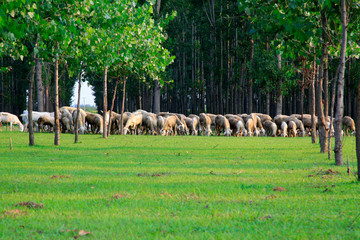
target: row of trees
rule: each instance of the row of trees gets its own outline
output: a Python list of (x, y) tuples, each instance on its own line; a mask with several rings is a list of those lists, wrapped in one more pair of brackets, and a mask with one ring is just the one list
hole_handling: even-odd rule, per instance
[[(29, 139), (30, 145), (34, 144), (31, 114), (33, 107), (33, 90), (35, 71), (40, 81), (42, 74), (42, 65), (51, 63), (53, 67), (54, 104), (55, 116), (55, 145), (60, 145), (59, 126), (59, 72), (61, 64), (66, 71), (65, 84), (69, 78), (78, 78), (80, 84), (84, 73), (97, 75), (102, 73), (103, 89), (103, 103), (104, 115), (107, 110), (107, 90), (108, 74), (122, 81), (125, 86), (128, 76), (135, 76), (142, 80), (147, 78), (162, 81), (162, 73), (173, 60), (168, 50), (162, 47), (162, 43), (166, 37), (163, 30), (165, 25), (175, 16), (170, 15), (153, 19), (153, 1), (147, 1), (140, 4), (132, 0), (110, 1), (42, 1), (20, 0), (6, 2), (0, 7), (1, 15), (0, 27), (1, 33), (1, 55), (15, 59), (26, 60), (31, 65), (28, 69), (30, 82), (28, 92), (29, 130)], [(44, 109), (43, 103), (45, 98), (43, 87), (38, 83), (38, 109)], [(2, 72), (11, 71), (11, 69), (3, 67)], [(77, 130), (75, 140), (77, 142)], [(103, 135), (106, 137), (106, 130)], [(2, 88), (3, 93), (6, 88)]]
[[(37, 100), (34, 105), (29, 100), (29, 111), (34, 106), (38, 109), (51, 110), (51, 100), (58, 106), (57, 94), (51, 94), (49, 86), (55, 86), (55, 93), (59, 92), (61, 103), (68, 106), (71, 94), (71, 87), (77, 80), (86, 79), (93, 85), (98, 110), (132, 111), (139, 108), (156, 112), (163, 111), (178, 112), (187, 114), (204, 112), (221, 113), (265, 112), (273, 116), (277, 114), (310, 113), (313, 118), (317, 115), (320, 120), (320, 140), (322, 153), (327, 151), (327, 128), (324, 123), (324, 117), (337, 110), (336, 162), (341, 165), (341, 149), (340, 126), (345, 102), (345, 114), (355, 117), (356, 105), (354, 101), (359, 79), (359, 26), (360, 6), (356, 1), (346, 0), (341, 1), (329, 0), (305, 1), (301, 0), (235, 1), (216, 0), (190, 1), (161, 0), (145, 1), (54, 1), (40, 1), (21, 0), (8, 2), (0, 7), (1, 15), (7, 17), (0, 20), (2, 47), (0, 106), (2, 110), (10, 109), (17, 113), (24, 109), (25, 97), (18, 97), (17, 92), (24, 94), (25, 86), (18, 83), (30, 78), (29, 99), (33, 99), (31, 88), (36, 71), (38, 91), (36, 91)], [(21, 69), (21, 74), (15, 74), (13, 69)], [(170, 52), (176, 57), (174, 62), (166, 69), (173, 59)], [(174, 15), (174, 10), (178, 16), (172, 21)], [(118, 86), (123, 90), (117, 91)], [(32, 63), (27, 65), (22, 62)]]

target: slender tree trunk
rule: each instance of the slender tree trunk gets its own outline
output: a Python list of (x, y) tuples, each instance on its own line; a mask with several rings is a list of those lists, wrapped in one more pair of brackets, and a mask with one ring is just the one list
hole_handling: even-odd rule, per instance
[[(277, 98), (276, 111), (276, 115), (282, 114), (282, 89), (281, 91), (282, 85), (282, 79), (280, 76), (279, 82), (279, 86), (277, 90)], [(282, 59), (281, 53), (280, 52), (277, 56), (278, 64), (278, 68), (281, 69), (281, 65)]]
[(340, 56), (340, 67), (338, 81), (337, 103), (335, 119), (335, 146), (334, 150), (335, 156), (335, 161), (336, 165), (343, 165), (342, 148), (342, 122), (344, 107), (343, 103), (344, 93), (344, 83), (345, 67), (345, 63), (347, 39), (347, 19), (346, 4), (346, 0), (341, 0), (341, 11), (342, 33), (341, 53)]
[[(330, 122), (329, 136), (328, 147), (328, 159), (331, 159), (331, 133), (333, 129), (334, 115), (335, 98), (336, 88), (336, 80), (333, 80), (332, 89), (331, 98), (330, 115)], [(335, 76), (338, 76), (339, 68), (338, 66)]]
[[(59, 144), (60, 146), (60, 130), (59, 111), (59, 83), (58, 85), (59, 77), (58, 73), (59, 69), (59, 60), (57, 59), (56, 58), (55, 63), (54, 77), (55, 85), (55, 107), (54, 105), (55, 113), (55, 124), (54, 128), (55, 134), (54, 144), (58, 146)], [(57, 45), (58, 48), (58, 42), (56, 45)]]
[(78, 94), (77, 109), (77, 113), (75, 121), (75, 139), (74, 143), (76, 143), (78, 142), (79, 128), (79, 120), (80, 110), (81, 88), (82, 69), (82, 65), (81, 63), (80, 72), (78, 78)]
[(111, 135), (111, 131), (112, 119), (111, 120), (112, 113), (114, 106), (116, 96), (117, 90), (117, 88), (119, 81), (116, 81), (115, 85), (114, 90), (112, 101), (111, 108), (110, 107), (109, 122), (108, 131), (108, 135)]
[(326, 26), (326, 21), (324, 13), (324, 11), (321, 11), (322, 34), (323, 41), (322, 46), (322, 54), (320, 62), (318, 82), (318, 104), (317, 102), (318, 108), (318, 113), (319, 133), (320, 151), (321, 153), (325, 153), (328, 151), (327, 146), (327, 130), (328, 130), (325, 119), (323, 108), (323, 100), (322, 95), (323, 89), (324, 67), (327, 57), (327, 47)]
[[(249, 114), (253, 112), (253, 76), (250, 76), (249, 83), (249, 91), (248, 104), (248, 108)], [(250, 43), (251, 44), (250, 61), (251, 66), (253, 65), (254, 51), (254, 41), (253, 36), (251, 36)]]
[[(158, 79), (155, 79), (154, 82), (155, 83), (154, 88), (153, 108), (153, 112), (156, 114), (158, 114), (160, 111), (160, 96), (161, 92), (160, 91), (160, 87), (161, 87), (159, 82)], [(161, 2), (161, 0), (156, 0), (156, 15), (159, 19), (160, 16)]]
[(126, 88), (126, 83), (127, 79), (124, 75), (123, 80), (123, 96), (122, 100), (121, 115), (121, 124), (120, 133), (123, 134), (123, 117), (125, 105)]
[(107, 138), (107, 126), (106, 118), (107, 110), (107, 77), (108, 67), (106, 67), (104, 68), (103, 85), (103, 119), (103, 138)]
[(313, 73), (311, 83), (311, 90), (310, 88), (311, 94), (311, 104), (310, 108), (311, 112), (310, 111), (311, 117), (311, 131), (312, 143), (316, 143), (316, 130), (315, 113), (315, 87), (316, 69), (316, 64), (314, 60), (313, 65)]
[(37, 96), (38, 108), (37, 108), (39, 112), (43, 112), (44, 110), (44, 90), (42, 78), (42, 66), (39, 59), (37, 59), (36, 62), (36, 70), (37, 88)]
[(35, 64), (31, 67), (30, 80), (29, 87), (28, 106), (28, 116), (29, 126), (28, 124), (29, 132), (29, 146), (34, 146), (35, 142), (34, 139), (33, 120), (32, 116), (33, 108), (33, 89), (35, 74), (36, 54), (35, 49), (37, 48), (38, 42), (38, 37), (37, 37), (35, 42), (33, 54), (33, 64)]

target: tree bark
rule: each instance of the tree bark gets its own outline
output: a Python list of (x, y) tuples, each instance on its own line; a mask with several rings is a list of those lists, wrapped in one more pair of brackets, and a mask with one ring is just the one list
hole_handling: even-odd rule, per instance
[(109, 119), (108, 134), (109, 135), (111, 135), (111, 129), (112, 121), (111, 119), (112, 113), (114, 106), (116, 96), (117, 90), (117, 88), (119, 81), (116, 81), (113, 95), (112, 102), (110, 110)]
[(81, 63), (80, 71), (78, 79), (78, 94), (77, 109), (77, 113), (75, 121), (75, 139), (74, 143), (77, 143), (78, 141), (78, 137), (79, 133), (78, 132), (79, 126), (80, 104), (81, 85), (82, 69), (82, 65)]
[[(335, 101), (336, 85), (337, 80), (333, 80), (332, 89), (331, 98), (330, 115), (330, 127), (329, 132), (328, 149), (328, 159), (331, 159), (331, 134), (333, 126), (333, 121)], [(338, 66), (335, 76), (338, 76), (339, 68)]]
[(311, 120), (311, 131), (312, 143), (316, 143), (316, 130), (315, 113), (315, 87), (316, 69), (316, 64), (314, 60), (313, 65), (313, 73), (311, 83), (311, 90), (310, 88), (311, 96), (311, 104), (310, 108)]
[(107, 107), (107, 77), (108, 67), (106, 67), (104, 68), (103, 83), (103, 138), (107, 138), (107, 125), (106, 121)]
[(344, 98), (343, 93), (344, 95), (344, 86), (345, 64), (346, 51), (347, 39), (347, 19), (346, 0), (341, 0), (341, 11), (342, 33), (341, 53), (340, 56), (340, 67), (338, 80), (337, 87), (338, 85), (337, 98), (337, 103), (335, 119), (335, 127), (334, 125), (335, 133), (335, 146), (334, 150), (335, 156), (335, 161), (336, 165), (343, 165), (342, 148), (342, 122), (344, 107), (343, 102)]
[(127, 79), (124, 75), (123, 80), (123, 96), (122, 100), (121, 115), (121, 124), (120, 133), (123, 134), (123, 117), (125, 105), (126, 88), (126, 83)]
[[(248, 108), (249, 114), (253, 112), (253, 76), (250, 76), (249, 81), (249, 91), (248, 104)], [(251, 66), (253, 65), (254, 51), (254, 40), (252, 35), (250, 41), (251, 47), (250, 58), (250, 62)]]
[[(54, 83), (55, 91), (55, 107), (54, 105), (55, 113), (55, 124), (54, 128), (55, 134), (54, 144), (58, 146), (59, 144), (60, 146), (60, 131), (59, 112), (59, 84), (58, 86), (59, 77), (58, 73), (59, 69), (59, 60), (57, 59), (56, 58), (55, 63), (54, 77), (55, 85)], [(58, 42), (56, 45), (57, 45), (58, 48)]]
[[(155, 82), (154, 89), (154, 94), (153, 107), (153, 111), (156, 115), (157, 114), (160, 112), (160, 85), (158, 79), (155, 79), (154, 84)], [(161, 0), (157, 0), (156, 3), (156, 16), (159, 17), (160, 13), (161, 4)]]
[(28, 123), (29, 133), (29, 146), (34, 146), (35, 142), (34, 139), (33, 120), (32, 116), (33, 108), (33, 89), (35, 73), (36, 56), (35, 49), (37, 48), (38, 42), (38, 38), (37, 36), (35, 43), (33, 53), (33, 64), (35, 64), (31, 67), (30, 80), (29, 87), (28, 106), (28, 117), (29, 125)]
[[(276, 111), (276, 115), (282, 114), (282, 89), (281, 91), (282, 85), (282, 80), (280, 76), (279, 82), (279, 86), (277, 90), (277, 98)], [(281, 71), (281, 65), (282, 57), (280, 52), (277, 56), (278, 63), (278, 67)]]
[(43, 112), (44, 110), (44, 90), (42, 78), (42, 64), (41, 64), (39, 59), (37, 59), (36, 62), (36, 71), (37, 89), (37, 96), (38, 108), (37, 108), (39, 112)]
[(323, 100), (322, 96), (323, 88), (324, 68), (325, 62), (327, 58), (327, 51), (326, 28), (326, 22), (325, 16), (323, 11), (321, 11), (322, 34), (323, 41), (322, 46), (322, 55), (320, 60), (319, 73), (317, 90), (318, 92), (318, 103), (317, 101), (318, 109), (318, 114), (319, 132), (320, 152), (322, 153), (326, 153), (328, 149), (327, 148), (327, 130), (328, 130), (325, 119), (323, 108)]

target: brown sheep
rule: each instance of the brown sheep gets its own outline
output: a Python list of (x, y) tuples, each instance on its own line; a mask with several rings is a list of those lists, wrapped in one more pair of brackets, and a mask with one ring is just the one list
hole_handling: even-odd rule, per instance
[(136, 135), (139, 131), (139, 127), (141, 126), (143, 117), (141, 112), (136, 112), (132, 114), (127, 121), (123, 129), (123, 133), (125, 136), (128, 132), (129, 134), (132, 129)]
[[(352, 136), (354, 134), (355, 134), (356, 129), (355, 128), (355, 124), (354, 120), (350, 117), (349, 116), (345, 116), (342, 120), (343, 127), (344, 133), (344, 135), (345, 133), (348, 137), (350, 133)], [(352, 132), (349, 133), (349, 131), (350, 131)]]
[(40, 131), (44, 132), (45, 131), (44, 126), (48, 126), (50, 127), (50, 131), (54, 126), (55, 125), (55, 121), (54, 117), (45, 116), (41, 116), (37, 121), (37, 123), (39, 127)]
[(215, 119), (215, 128), (218, 135), (219, 136), (221, 131), (222, 131), (224, 136), (231, 136), (231, 132), (230, 125), (228, 119), (221, 115), (217, 115)]
[(288, 131), (289, 133), (289, 137), (296, 137), (297, 133), (296, 123), (293, 121), (289, 121), (288, 125), (289, 131)]
[(96, 134), (98, 133), (102, 134), (103, 132), (103, 117), (99, 114), (98, 114), (87, 112), (86, 119), (85, 117), (88, 128), (88, 131), (91, 130), (91, 132)]
[(172, 116), (167, 117), (163, 128), (160, 131), (161, 135), (165, 136), (166, 135), (176, 135), (177, 133), (177, 129), (178, 125), (180, 125), (183, 123), (174, 115)]
[(276, 137), (277, 135), (277, 129), (278, 129), (276, 124), (273, 122), (269, 120), (265, 120), (267, 121), (264, 121), (263, 125), (268, 135), (269, 136)]
[(211, 119), (207, 114), (203, 113), (202, 112), (199, 116), (200, 127), (203, 134), (204, 133), (206, 136), (210, 136), (211, 132), (212, 134), (211, 125)]
[(243, 136), (245, 132), (244, 131), (244, 125), (243, 120), (239, 117), (228, 118), (230, 126), (230, 127), (234, 136)]
[(253, 136), (255, 128), (254, 123), (252, 118), (248, 118), (248, 120), (246, 122), (247, 136), (251, 137), (252, 136)]

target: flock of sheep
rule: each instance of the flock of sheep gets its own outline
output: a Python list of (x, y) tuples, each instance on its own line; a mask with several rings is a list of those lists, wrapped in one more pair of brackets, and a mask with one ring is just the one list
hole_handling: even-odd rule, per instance
[[(106, 122), (109, 127), (111, 134), (118, 134), (122, 131), (123, 135), (130, 134), (173, 135), (203, 135), (208, 136), (212, 135), (237, 136), (275, 136), (289, 137), (304, 136), (311, 135), (311, 118), (310, 114), (276, 115), (273, 120), (269, 115), (260, 113), (242, 114), (233, 115), (235, 114), (218, 115), (207, 113), (202, 113), (199, 115), (191, 114), (187, 117), (182, 114), (163, 112), (156, 114), (142, 110), (138, 110), (134, 112), (125, 112), (122, 119), (121, 114), (113, 112), (108, 111), (106, 115)], [(81, 109), (78, 120), (79, 132), (83, 134), (86, 133), (103, 134), (103, 115), (87, 112)], [(59, 112), (61, 128), (61, 132), (74, 132), (77, 113), (77, 109), (72, 107), (62, 107)], [(37, 131), (52, 131), (54, 124), (54, 113), (33, 111), (32, 117)], [(13, 124), (19, 125), (21, 131), (26, 131), (28, 127), (28, 112), (24, 111), (21, 115), (24, 125), (20, 122), (17, 116), (10, 113), (0, 112), (0, 123), (10, 123), (10, 130)], [(342, 120), (344, 132), (347, 135), (355, 133), (355, 124), (353, 118), (346, 116)], [(332, 123), (329, 116), (326, 121), (329, 128)], [(332, 126), (332, 136), (334, 131)]]

